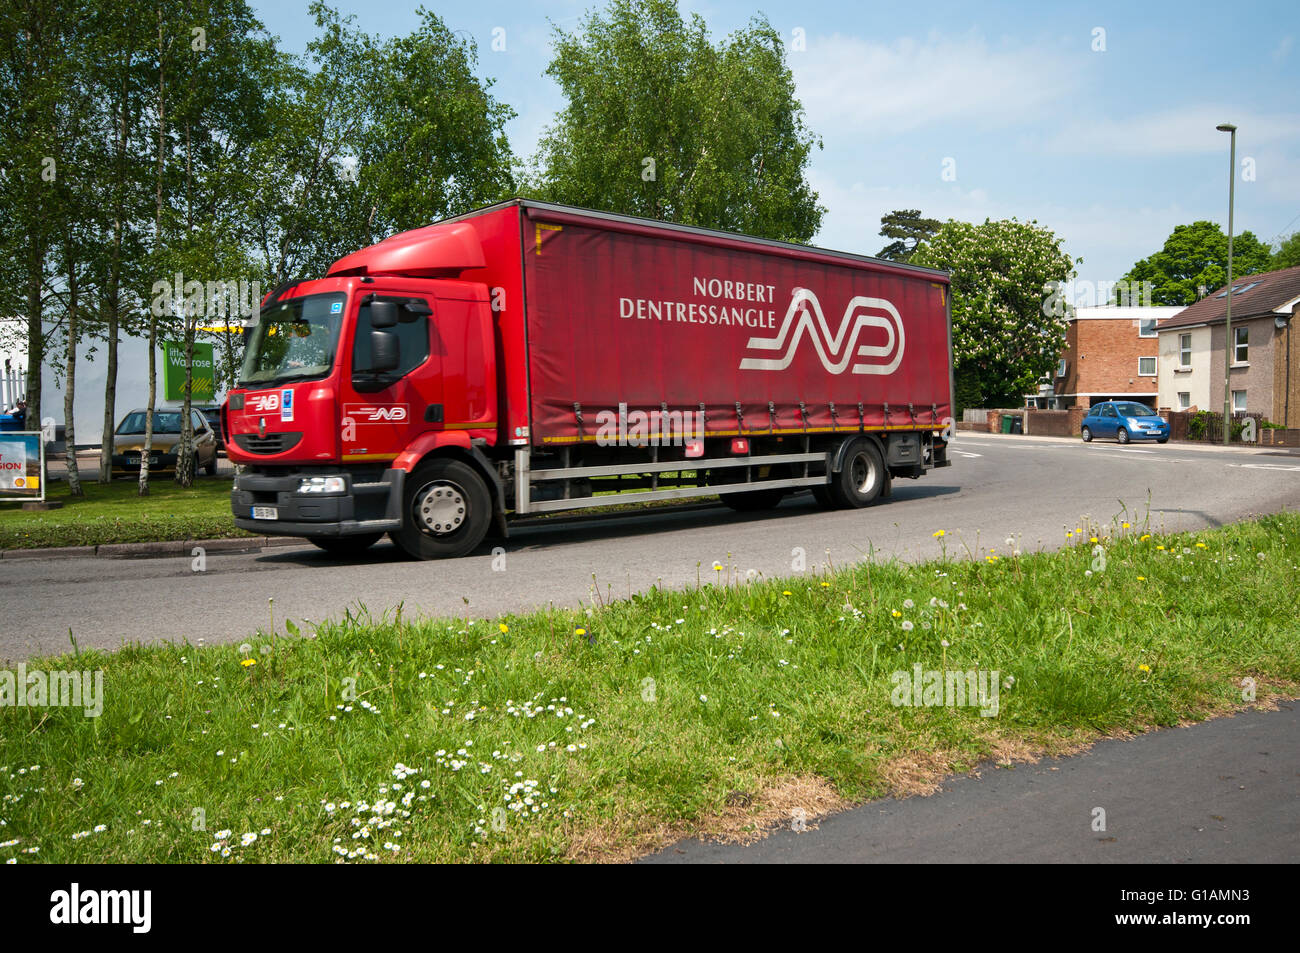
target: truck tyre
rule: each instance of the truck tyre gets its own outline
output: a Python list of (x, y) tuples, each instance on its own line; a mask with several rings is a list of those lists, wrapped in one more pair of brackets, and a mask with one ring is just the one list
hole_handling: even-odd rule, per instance
[(391, 534), (394, 542), (410, 557), (418, 559), (454, 558), (471, 553), (484, 539), (492, 521), (491, 499), (487, 486), (476, 470), (459, 460), (435, 459), (420, 466), (406, 478), (402, 514), (402, 527)]
[(311, 537), (310, 541), (316, 546), (332, 557), (341, 558), (347, 558), (359, 555), (368, 549), (382, 537), (384, 533), (368, 533), (355, 535), (326, 537)]
[(837, 506), (843, 508), (860, 508), (869, 505), (877, 499), (885, 485), (887, 477), (883, 461), (875, 444), (870, 440), (858, 438), (851, 446), (845, 455), (841, 472), (832, 475), (832, 480), (828, 487), (830, 497)]

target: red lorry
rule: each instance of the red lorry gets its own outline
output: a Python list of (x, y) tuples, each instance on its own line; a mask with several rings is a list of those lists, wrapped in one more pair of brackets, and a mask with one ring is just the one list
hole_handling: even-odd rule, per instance
[(512, 517), (606, 505), (718, 495), (737, 510), (772, 507), (789, 493), (807, 487), (826, 508), (862, 507), (890, 493), (891, 477), (915, 477), (947, 464), (953, 397), (948, 276), (943, 272), (787, 243), (524, 200), (513, 200), (386, 239), (334, 262), (324, 278), (288, 284), (268, 294), (249, 333), (241, 376), (222, 411), (229, 457), (241, 466), (231, 496), (236, 525), (259, 533), (303, 535), (331, 553), (357, 553), (388, 533), (403, 551), (418, 558), (461, 556), (474, 550), (490, 531), (505, 536)]

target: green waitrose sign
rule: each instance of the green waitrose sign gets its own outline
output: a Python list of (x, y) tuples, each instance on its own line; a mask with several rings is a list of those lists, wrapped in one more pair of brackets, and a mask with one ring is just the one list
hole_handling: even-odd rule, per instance
[[(191, 398), (196, 402), (211, 401), (215, 395), (214, 362), (214, 348), (212, 344), (194, 343), (193, 348), (193, 364)], [(183, 401), (185, 381), (185, 346), (176, 342), (164, 342), (164, 401)]]

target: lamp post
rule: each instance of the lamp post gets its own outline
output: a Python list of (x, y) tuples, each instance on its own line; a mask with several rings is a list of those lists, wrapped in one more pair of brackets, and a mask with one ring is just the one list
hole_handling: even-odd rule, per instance
[(1222, 123), (1215, 127), (1218, 131), (1230, 133), (1230, 174), (1227, 271), (1227, 286), (1225, 318), (1225, 347), (1223, 441), (1225, 445), (1230, 444), (1231, 397), (1230, 374), (1233, 351), (1231, 318), (1233, 245), (1233, 218), (1235, 183), (1235, 140), (1237, 127), (1229, 123)]

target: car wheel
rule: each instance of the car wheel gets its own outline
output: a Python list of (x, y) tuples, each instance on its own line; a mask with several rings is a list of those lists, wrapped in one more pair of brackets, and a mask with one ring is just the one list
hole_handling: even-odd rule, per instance
[(874, 442), (866, 439), (858, 439), (850, 448), (844, 459), (841, 471), (834, 475), (829, 487), (831, 497), (840, 508), (860, 508), (869, 505), (878, 498), (887, 480), (887, 476), (883, 462)]
[(1085, 426), (1082, 429), (1081, 434), (1083, 442), (1091, 442), (1092, 438), (1092, 433), (1089, 427)]
[(470, 553), (482, 542), (492, 522), (491, 498), (485, 482), (475, 469), (459, 460), (435, 459), (412, 472), (405, 481), (402, 527), (391, 534), (394, 541), (407, 555), (417, 559), (454, 558)]
[(1167, 443), (1170, 440), (1167, 436), (1162, 438), (1158, 438), (1157, 441), (1158, 443), (1163, 444)]
[(1117, 432), (1117, 441), (1121, 444), (1128, 444), (1130, 441), (1130, 436), (1126, 428), (1120, 427)]
[(217, 472), (218, 463), (215, 449), (211, 459), (203, 468), (205, 473), (210, 476), (215, 476)]
[(367, 533), (356, 535), (329, 537), (311, 537), (310, 541), (316, 546), (332, 557), (345, 558), (359, 555), (368, 549), (382, 537), (383, 533)]

